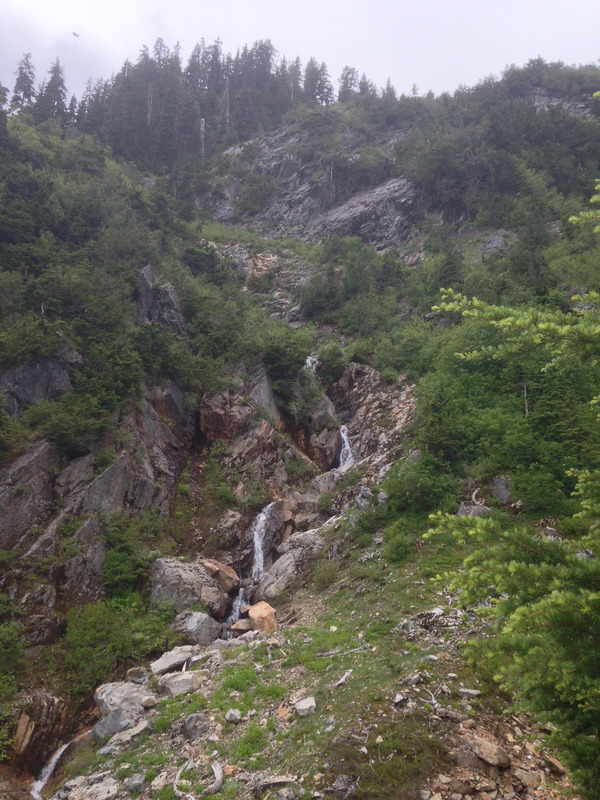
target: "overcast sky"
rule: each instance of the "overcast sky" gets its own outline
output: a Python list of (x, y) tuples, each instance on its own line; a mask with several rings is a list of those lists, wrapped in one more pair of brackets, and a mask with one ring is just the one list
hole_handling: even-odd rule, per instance
[(370, 0), (151, 0), (0, 0), (0, 82), (12, 91), (16, 67), (25, 52), (31, 52), (38, 84), (45, 78), (51, 62), (58, 57), (64, 68), (68, 90), (79, 98), (88, 79), (108, 78), (119, 70), (126, 58), (135, 61), (143, 44), (151, 48), (159, 36), (171, 47), (179, 42), (184, 67), (192, 48), (202, 37), (208, 45), (220, 37), (224, 52), (234, 54), (241, 46), (269, 38), (279, 53), (289, 60), (299, 56), (304, 66), (311, 56), (327, 64), (334, 88), (345, 64), (354, 67), (381, 88), (389, 78), (399, 92), (409, 93), (415, 83), (420, 93), (453, 91), (460, 85), (473, 86), (488, 75), (499, 77), (508, 64), (522, 65), (535, 56), (568, 64), (598, 64), (600, 53), (600, 5), (597, 0), (580, 0), (574, 5), (564, 0)]

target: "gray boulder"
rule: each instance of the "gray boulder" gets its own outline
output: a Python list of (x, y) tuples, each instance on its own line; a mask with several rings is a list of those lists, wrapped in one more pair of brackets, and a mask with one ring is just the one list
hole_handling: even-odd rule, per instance
[(163, 653), (161, 657), (150, 664), (151, 671), (155, 674), (163, 674), (177, 670), (185, 664), (191, 656), (196, 653), (196, 648), (191, 645), (186, 645), (175, 648), (168, 652)]
[(154, 602), (162, 602), (171, 604), (177, 611), (182, 611), (197, 603), (202, 603), (210, 613), (218, 617), (223, 617), (227, 609), (228, 596), (208, 574), (199, 561), (191, 562), (182, 562), (174, 558), (160, 558), (155, 562), (151, 580), (151, 597)]
[(193, 741), (197, 739), (209, 730), (209, 722), (203, 714), (199, 713), (195, 713), (188, 716), (184, 721), (182, 725), (182, 730), (184, 735), (188, 740)]
[(99, 721), (92, 730), (92, 735), (98, 744), (104, 744), (105, 741), (118, 733), (132, 726), (137, 718), (137, 714), (132, 714), (121, 708), (117, 708)]
[(222, 625), (207, 614), (195, 611), (184, 611), (176, 617), (171, 626), (174, 630), (183, 634), (190, 643), (199, 645), (205, 647), (213, 642), (221, 636), (222, 632)]
[(170, 697), (174, 697), (194, 691), (210, 678), (210, 674), (205, 670), (198, 670), (178, 673), (169, 673), (162, 676), (159, 680), (159, 692), (163, 695)]
[(146, 688), (129, 682), (115, 682), (102, 685), (96, 689), (94, 696), (97, 705), (101, 713), (106, 715), (119, 708), (130, 714), (141, 714), (150, 705), (154, 704), (158, 699), (155, 694)]

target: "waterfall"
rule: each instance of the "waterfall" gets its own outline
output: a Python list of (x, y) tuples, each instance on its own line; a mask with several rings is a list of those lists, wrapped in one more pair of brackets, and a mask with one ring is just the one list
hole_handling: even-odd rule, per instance
[[(251, 530), (253, 537), (253, 564), (251, 572), (252, 580), (256, 583), (262, 578), (264, 570), (264, 560), (263, 543), (271, 510), (274, 505), (273, 502), (263, 508), (259, 514), (252, 523)], [(226, 625), (230, 628), (240, 617), (240, 611), (241, 607), (249, 602), (250, 596), (250, 588), (240, 587), (238, 594), (234, 601), (230, 614), (226, 621)]]
[(305, 362), (304, 369), (312, 373), (314, 373), (319, 362), (319, 358), (317, 353), (313, 353), (307, 357)]
[(253, 532), (254, 554), (253, 565), (251, 575), (252, 579), (257, 583), (262, 578), (264, 570), (264, 561), (263, 542), (267, 529), (267, 523), (274, 503), (270, 503), (262, 510), (255, 520), (252, 527)]
[(89, 731), (85, 731), (73, 739), (62, 745), (53, 755), (43, 768), (40, 774), (33, 784), (30, 791), (31, 796), (36, 800), (44, 800), (43, 796), (41, 793), (44, 787), (52, 775), (56, 766), (64, 752), (73, 744), (80, 739), (89, 734)]
[(347, 426), (343, 424), (340, 428), (340, 432), (342, 440), (342, 448), (340, 454), (340, 460), (339, 464), (340, 468), (345, 467), (352, 466), (355, 462), (354, 456), (352, 450), (348, 437)]
[(249, 595), (250, 593), (248, 588), (240, 587), (238, 594), (235, 599), (230, 614), (226, 620), (226, 625), (229, 629), (240, 617), (240, 611), (242, 606), (248, 604), (249, 600)]

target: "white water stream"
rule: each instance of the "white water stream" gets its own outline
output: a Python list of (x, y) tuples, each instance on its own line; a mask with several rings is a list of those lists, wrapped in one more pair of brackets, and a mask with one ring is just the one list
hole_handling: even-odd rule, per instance
[(319, 358), (317, 352), (309, 355), (306, 359), (305, 366), (304, 364), (304, 369), (313, 373), (314, 373), (319, 362)]
[(271, 510), (273, 507), (274, 503), (270, 503), (265, 507), (256, 518), (252, 526), (254, 547), (254, 554), (253, 565), (251, 574), (253, 581), (258, 582), (262, 578), (264, 571), (264, 558), (263, 543)]
[(340, 462), (339, 464), (340, 468), (345, 467), (352, 466), (355, 462), (354, 456), (352, 450), (348, 437), (347, 427), (343, 424), (340, 428), (340, 432), (342, 440), (342, 447), (340, 455)]
[[(273, 502), (264, 507), (252, 523), (251, 530), (253, 537), (253, 564), (251, 574), (252, 579), (255, 583), (259, 582), (263, 575), (264, 571), (264, 557), (263, 544), (265, 536), (268, 530), (268, 524), (271, 511), (274, 505)], [(250, 596), (250, 589), (241, 587), (235, 599), (229, 616), (226, 621), (226, 625), (230, 627), (239, 619), (241, 607), (249, 602)]]
[(40, 774), (33, 784), (30, 791), (31, 796), (36, 800), (45, 800), (41, 793), (44, 787), (54, 773), (55, 768), (64, 752), (74, 743), (84, 737), (89, 735), (89, 731), (86, 731), (64, 744), (55, 752), (43, 768)]

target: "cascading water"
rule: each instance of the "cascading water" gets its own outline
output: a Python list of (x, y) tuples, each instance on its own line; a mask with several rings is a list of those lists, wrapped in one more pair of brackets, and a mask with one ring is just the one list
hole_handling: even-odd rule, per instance
[(242, 606), (247, 604), (249, 600), (249, 589), (244, 587), (240, 587), (238, 594), (235, 599), (229, 616), (226, 620), (226, 626), (231, 627), (240, 617), (240, 611)]
[(30, 791), (31, 796), (36, 800), (44, 800), (43, 796), (41, 793), (44, 787), (54, 773), (55, 768), (64, 752), (73, 744), (84, 737), (89, 735), (89, 731), (86, 731), (64, 744), (57, 750), (43, 768), (40, 774), (33, 784)]
[(264, 571), (264, 560), (263, 543), (271, 510), (273, 507), (274, 503), (270, 503), (262, 510), (253, 523), (253, 532), (254, 552), (253, 565), (251, 574), (253, 581), (258, 582), (262, 578)]
[(318, 354), (314, 353), (309, 355), (306, 359), (305, 366), (304, 364), (304, 369), (313, 373), (314, 373), (319, 362)]
[(355, 462), (354, 456), (352, 450), (348, 437), (347, 427), (343, 424), (340, 428), (340, 433), (342, 440), (342, 448), (340, 454), (340, 458), (339, 467), (345, 467), (352, 466)]
[[(263, 542), (268, 529), (268, 524), (271, 511), (275, 503), (271, 503), (263, 508), (252, 524), (251, 530), (253, 537), (253, 564), (251, 574), (252, 580), (256, 583), (262, 578), (264, 571), (264, 559)], [(233, 604), (231, 612), (226, 621), (226, 625), (230, 627), (240, 618), (240, 610), (243, 605), (247, 604), (250, 598), (250, 589), (242, 586)]]

